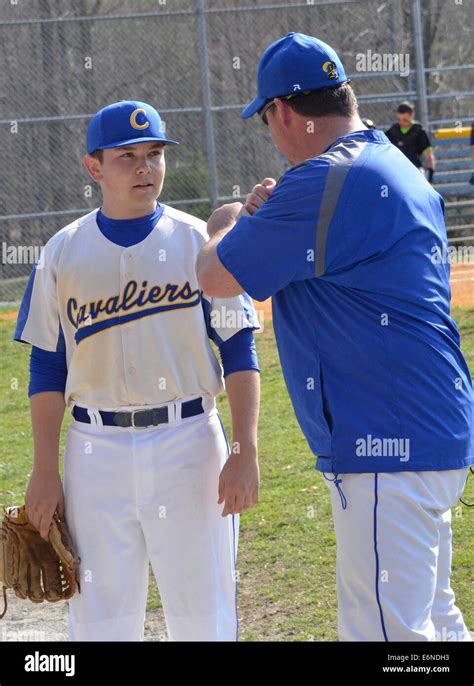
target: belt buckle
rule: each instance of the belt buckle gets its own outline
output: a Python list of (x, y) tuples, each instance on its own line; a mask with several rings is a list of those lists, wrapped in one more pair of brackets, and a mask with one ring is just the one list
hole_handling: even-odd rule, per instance
[(131, 413), (131, 424), (134, 429), (145, 428), (147, 427), (142, 427), (136, 426), (135, 421), (135, 414), (138, 412), (140, 412), (140, 410), (133, 410)]
[[(134, 410), (130, 412), (131, 416), (131, 426), (135, 429), (147, 428), (152, 427), (156, 427), (169, 422), (163, 421), (159, 421), (158, 415), (161, 408), (156, 407), (149, 410)], [(142, 413), (145, 412), (151, 412), (151, 422), (143, 426), (137, 426), (135, 422), (135, 417), (136, 413)]]

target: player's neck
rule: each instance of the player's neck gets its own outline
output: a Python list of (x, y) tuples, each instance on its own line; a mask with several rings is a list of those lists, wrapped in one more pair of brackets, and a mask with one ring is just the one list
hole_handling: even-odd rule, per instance
[(108, 202), (104, 199), (101, 207), (101, 211), (104, 216), (110, 219), (122, 220), (133, 219), (144, 217), (154, 212), (157, 207), (157, 202), (156, 200), (146, 208), (132, 208), (115, 205), (112, 203)]

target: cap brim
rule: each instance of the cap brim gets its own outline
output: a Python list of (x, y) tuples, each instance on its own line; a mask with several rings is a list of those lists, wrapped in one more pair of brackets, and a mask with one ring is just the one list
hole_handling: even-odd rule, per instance
[(114, 143), (102, 146), (95, 149), (108, 149), (122, 147), (139, 143), (148, 142), (157, 142), (169, 145), (179, 145), (179, 142), (173, 140), (167, 139), (161, 139), (154, 137), (139, 137), (141, 138), (132, 139), (122, 142), (119, 144)]
[(264, 106), (267, 101), (267, 99), (258, 96), (241, 112), (240, 117), (243, 119), (247, 119), (251, 117), (255, 114)]

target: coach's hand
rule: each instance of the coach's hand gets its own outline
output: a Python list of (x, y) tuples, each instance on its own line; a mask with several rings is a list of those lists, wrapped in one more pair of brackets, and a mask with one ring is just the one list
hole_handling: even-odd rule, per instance
[(259, 468), (257, 450), (254, 446), (245, 448), (241, 445), (239, 453), (231, 453), (221, 472), (219, 480), (219, 493), (218, 504), (225, 502), (222, 516), (240, 513), (253, 506), (257, 502), (259, 493)]
[(276, 185), (275, 179), (267, 177), (261, 183), (254, 186), (252, 190), (246, 197), (244, 204), (237, 202), (226, 204), (218, 208), (211, 214), (207, 223), (207, 233), (211, 239), (219, 230), (232, 228), (241, 216), (253, 216), (262, 205), (268, 200)]
[(233, 203), (225, 204), (213, 211), (207, 223), (207, 233), (211, 239), (219, 230), (232, 228), (239, 216), (239, 214), (243, 206), (241, 202), (235, 202)]
[(250, 194), (247, 195), (239, 216), (253, 216), (262, 205), (268, 200), (276, 185), (275, 179), (267, 177), (261, 183), (254, 186)]
[(57, 511), (62, 520), (64, 517), (64, 496), (62, 484), (59, 472), (46, 470), (42, 471), (33, 470), (31, 475), (26, 494), (25, 499), (26, 512), (30, 521), (40, 533), (43, 538), (47, 540), (54, 512)]

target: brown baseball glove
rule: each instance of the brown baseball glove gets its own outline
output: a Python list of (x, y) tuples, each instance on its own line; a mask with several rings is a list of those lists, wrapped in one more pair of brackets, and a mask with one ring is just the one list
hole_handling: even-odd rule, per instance
[(61, 521), (57, 513), (54, 514), (49, 533), (48, 540), (43, 539), (38, 531), (30, 522), (24, 505), (19, 507), (3, 507), (4, 516), (0, 531), (0, 581), (3, 585), (4, 610), (0, 617), (2, 619), (7, 610), (7, 589), (12, 588), (17, 597), (30, 600), (35, 603), (40, 603), (45, 600), (54, 602), (71, 598), (77, 590), (80, 591), (78, 568), (80, 561), (73, 548), (65, 521)]

